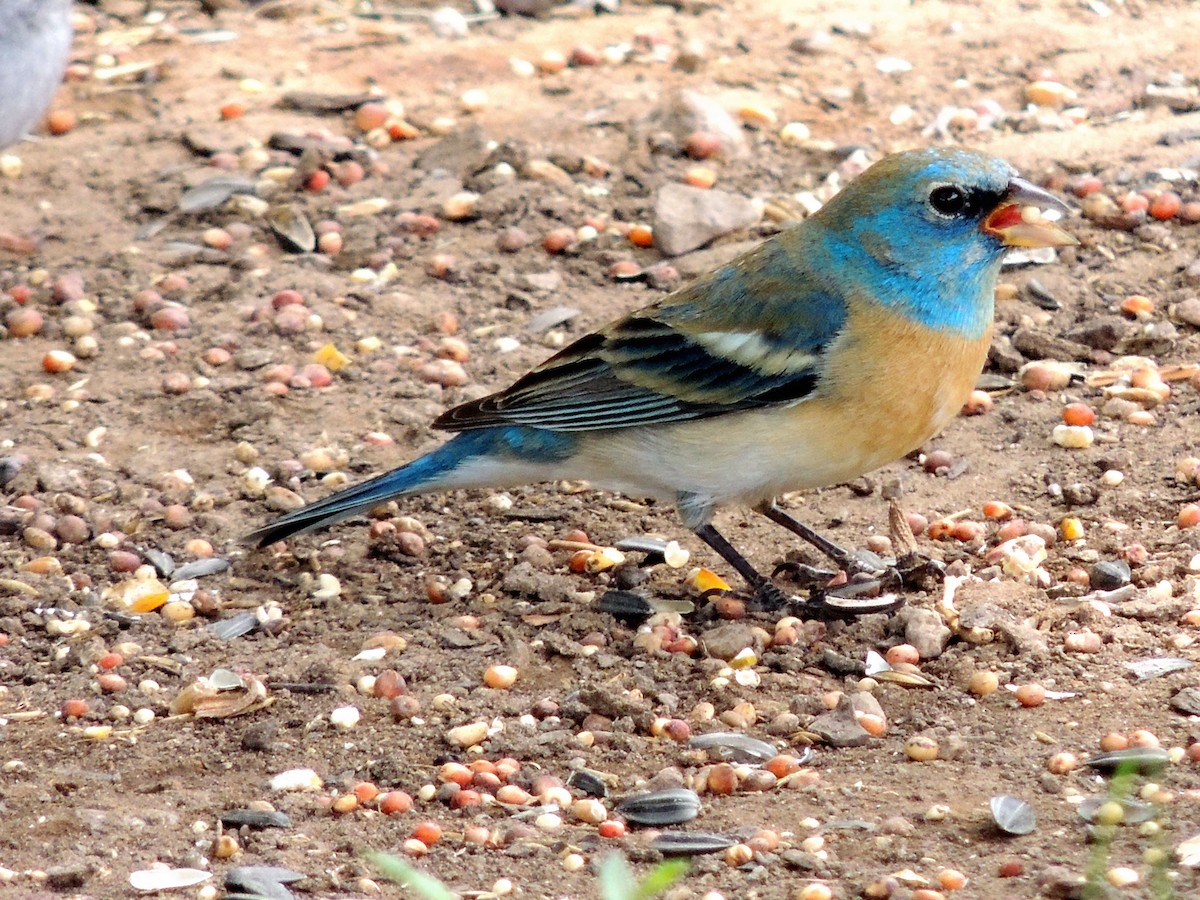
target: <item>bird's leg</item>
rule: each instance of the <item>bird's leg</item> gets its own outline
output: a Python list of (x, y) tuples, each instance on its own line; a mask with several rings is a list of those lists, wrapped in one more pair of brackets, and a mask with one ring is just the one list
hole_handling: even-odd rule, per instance
[(752, 564), (732, 546), (730, 542), (713, 527), (711, 523), (705, 523), (693, 528), (694, 533), (736, 570), (749, 585), (756, 599), (767, 609), (778, 609), (789, 603), (789, 597), (777, 586), (765, 576), (756, 570)]
[(864, 573), (873, 575), (888, 569), (888, 565), (877, 555), (865, 550), (853, 553), (836, 544), (778, 507), (772, 499), (756, 506), (755, 510), (815, 547), (849, 575)]
[[(708, 522), (693, 528), (694, 533), (713, 549), (743, 577), (750, 587), (757, 602), (766, 610), (777, 610), (797, 603), (796, 599), (791, 597), (769, 579), (760, 573)], [(860, 597), (852, 593), (849, 597), (840, 597), (828, 592), (815, 592), (808, 601), (798, 603), (805, 616), (821, 619), (850, 619), (870, 613), (891, 613), (903, 605), (904, 599), (893, 594), (882, 594), (872, 597)]]

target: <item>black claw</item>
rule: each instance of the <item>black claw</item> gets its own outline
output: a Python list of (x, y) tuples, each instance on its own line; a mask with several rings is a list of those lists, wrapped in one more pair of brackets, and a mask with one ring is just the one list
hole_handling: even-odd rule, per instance
[(772, 582), (764, 580), (755, 588), (753, 596), (757, 606), (766, 611), (776, 611), (792, 604), (795, 600)]
[(824, 584), (836, 576), (836, 572), (793, 561), (785, 561), (778, 564), (772, 572), (772, 579), (782, 574), (786, 574), (789, 579), (800, 585), (805, 586)]

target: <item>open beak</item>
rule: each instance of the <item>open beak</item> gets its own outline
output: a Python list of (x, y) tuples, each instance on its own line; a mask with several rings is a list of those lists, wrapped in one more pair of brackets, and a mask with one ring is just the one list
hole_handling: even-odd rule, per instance
[(1041, 216), (1042, 210), (1055, 210), (1064, 214), (1070, 211), (1065, 203), (1049, 192), (1023, 179), (1014, 177), (1010, 182), (1003, 200), (987, 217), (982, 226), (983, 232), (996, 236), (1005, 246), (1027, 248), (1068, 246), (1078, 244), (1077, 240), (1057, 225)]

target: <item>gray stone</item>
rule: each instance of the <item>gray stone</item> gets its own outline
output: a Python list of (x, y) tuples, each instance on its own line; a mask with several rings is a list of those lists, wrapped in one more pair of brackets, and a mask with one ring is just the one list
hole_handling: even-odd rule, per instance
[(932, 609), (911, 606), (903, 609), (897, 614), (897, 619), (903, 624), (905, 641), (916, 648), (922, 660), (937, 658), (942, 654), (952, 634), (940, 615)]
[(476, 124), (455, 132), (445, 137), (419, 154), (413, 164), (416, 169), (429, 173), (441, 171), (454, 176), (461, 180), (479, 171), (485, 164), (490, 153), (486, 136), (480, 126)]
[(1193, 297), (1176, 304), (1171, 310), (1171, 315), (1177, 322), (1200, 328), (1200, 298)]
[(727, 159), (745, 157), (749, 151), (747, 140), (741, 125), (715, 100), (697, 92), (685, 89), (679, 91), (668, 99), (666, 103), (649, 116), (650, 126), (669, 132), (679, 145), (683, 145), (690, 134), (696, 131), (704, 131), (715, 135), (719, 140), (721, 156)]
[(716, 626), (708, 630), (702, 635), (701, 642), (705, 650), (710, 656), (727, 661), (731, 660), (739, 653), (748, 648), (757, 653), (761, 653), (763, 645), (761, 633), (746, 624), (737, 621)]
[(858, 722), (855, 716), (853, 704), (847, 696), (843, 694), (835, 709), (817, 717), (808, 725), (807, 730), (819, 736), (827, 743), (834, 747), (862, 746), (869, 742), (871, 736)]
[(1112, 351), (1129, 331), (1129, 325), (1126, 320), (1113, 316), (1104, 316), (1084, 322), (1067, 331), (1064, 336), (1068, 339), (1098, 350)]
[(653, 230), (655, 246), (666, 256), (676, 256), (701, 247), (718, 237), (748, 227), (758, 221), (760, 211), (757, 205), (745, 197), (718, 190), (706, 190), (670, 182), (660, 189), (655, 201)]

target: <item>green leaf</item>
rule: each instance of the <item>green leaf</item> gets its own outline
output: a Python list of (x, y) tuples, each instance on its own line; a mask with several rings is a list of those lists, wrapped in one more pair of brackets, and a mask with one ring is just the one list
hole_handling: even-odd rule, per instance
[(393, 855), (377, 852), (365, 853), (366, 859), (372, 864), (387, 878), (411, 889), (426, 900), (455, 900), (455, 895), (436, 878), (411, 867)]
[(687, 859), (670, 859), (662, 862), (649, 872), (641, 883), (635, 896), (639, 900), (649, 900), (669, 887), (681, 878), (688, 871), (689, 865)]
[(618, 853), (612, 853), (603, 860), (599, 868), (600, 892), (603, 900), (636, 900), (639, 894), (633, 871), (622, 855)]

